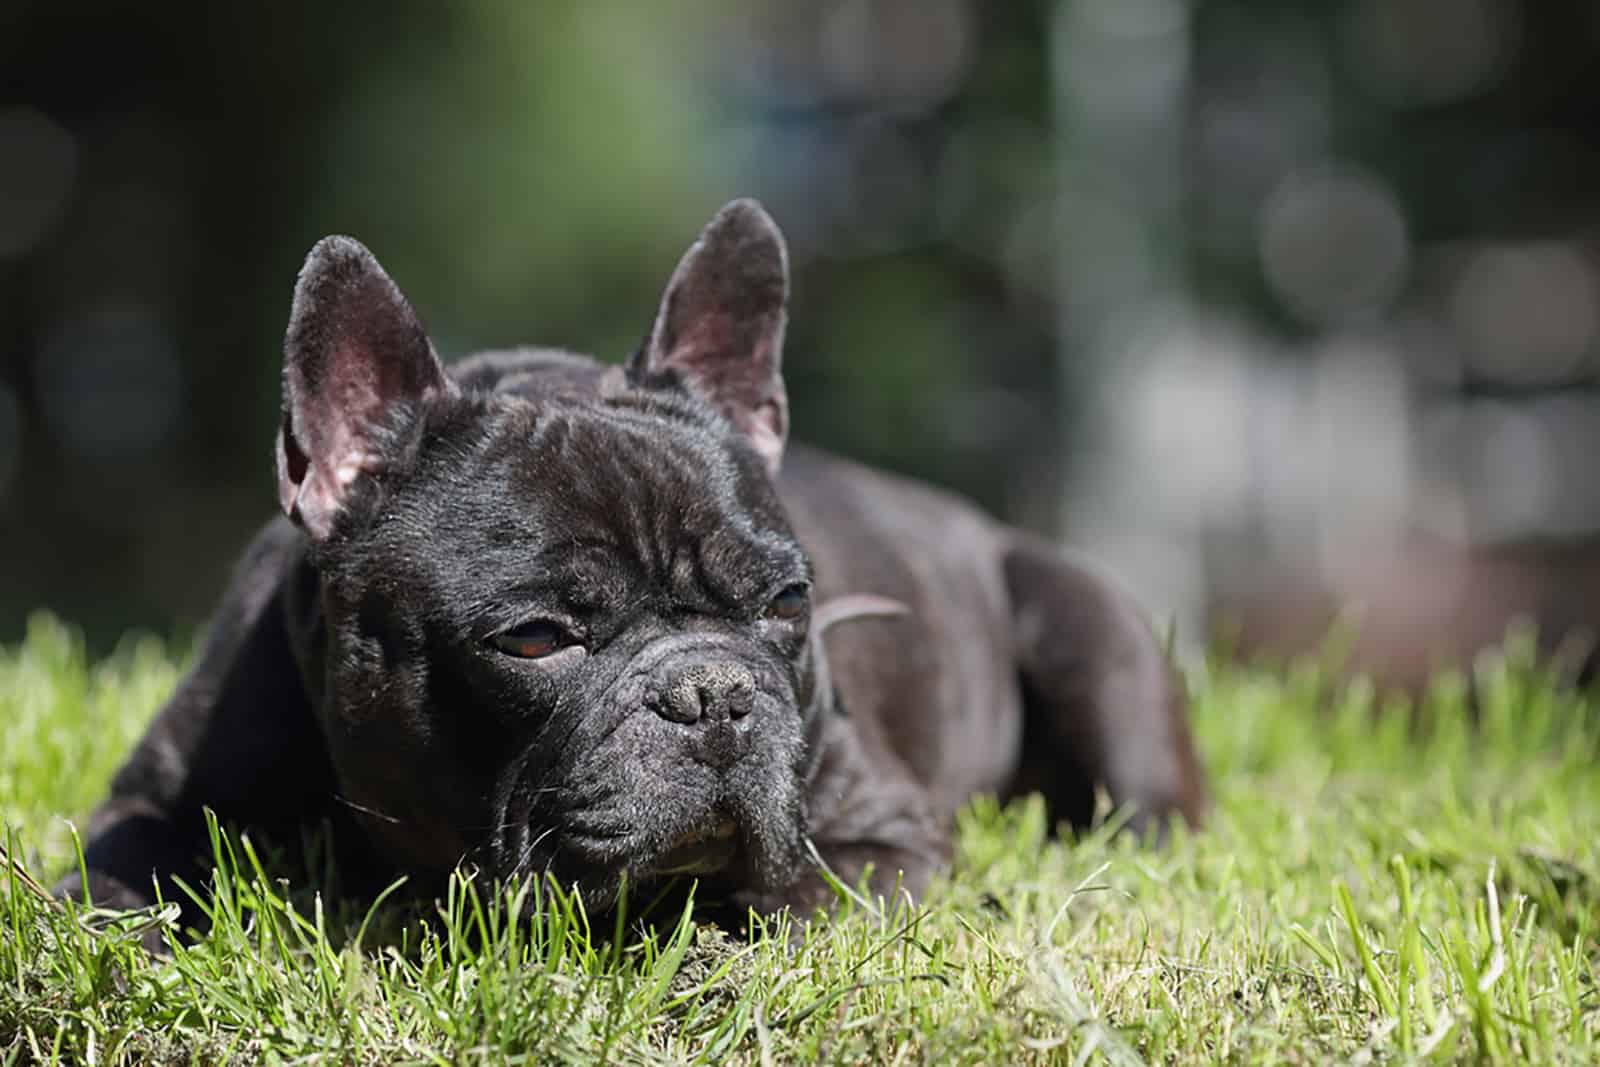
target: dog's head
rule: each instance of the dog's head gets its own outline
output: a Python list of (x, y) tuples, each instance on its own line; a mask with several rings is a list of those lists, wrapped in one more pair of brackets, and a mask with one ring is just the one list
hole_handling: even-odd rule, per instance
[(309, 537), (324, 634), (316, 658), (323, 721), (344, 797), (392, 859), (413, 870), (439, 870), (466, 859), (501, 875), (551, 873), (604, 901), (622, 881), (686, 872), (763, 890), (783, 885), (801, 863), (808, 725), (818, 706), (808, 564), (771, 485), (786, 441), (787, 409), (780, 368), (788, 286), (784, 240), (760, 206), (743, 200), (724, 207), (689, 250), (668, 283), (647, 339), (625, 368), (551, 357), (518, 368), (516, 381), (447, 374), (409, 303), (366, 249), (348, 238), (327, 238), (313, 249), (299, 278), (286, 342), (283, 421), (276, 452), (281, 504)]

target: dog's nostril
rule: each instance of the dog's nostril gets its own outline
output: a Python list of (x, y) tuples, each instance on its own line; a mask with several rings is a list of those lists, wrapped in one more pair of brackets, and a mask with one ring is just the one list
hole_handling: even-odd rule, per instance
[(686, 668), (671, 679), (665, 688), (652, 694), (647, 703), (663, 718), (683, 724), (692, 724), (703, 718), (722, 720), (743, 718), (753, 710), (755, 697), (755, 681), (746, 667), (729, 664), (711, 664)]
[(666, 689), (656, 691), (647, 702), (656, 713), (667, 720), (683, 724), (692, 724), (700, 719), (704, 711), (704, 700), (699, 687), (689, 680), (679, 676)]
[(727, 705), (730, 718), (741, 718), (753, 711), (755, 692), (753, 680), (746, 678), (738, 681), (727, 695)]

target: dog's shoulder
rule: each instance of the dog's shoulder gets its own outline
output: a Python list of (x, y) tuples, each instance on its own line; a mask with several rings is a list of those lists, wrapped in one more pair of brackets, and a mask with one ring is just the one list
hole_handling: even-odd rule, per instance
[(819, 596), (830, 597), (853, 593), (875, 593), (899, 600), (927, 619), (949, 608), (952, 597), (987, 603), (1000, 578), (1000, 561), (1007, 541), (1003, 527), (969, 500), (928, 484), (810, 448), (792, 447), (778, 479), (779, 494), (795, 532), (815, 563)]
[(925, 482), (845, 458), (819, 448), (794, 445), (777, 480), (782, 497), (793, 506), (809, 511), (835, 512), (860, 519), (869, 516), (891, 525), (948, 533), (953, 529), (989, 532), (997, 523), (970, 499)]

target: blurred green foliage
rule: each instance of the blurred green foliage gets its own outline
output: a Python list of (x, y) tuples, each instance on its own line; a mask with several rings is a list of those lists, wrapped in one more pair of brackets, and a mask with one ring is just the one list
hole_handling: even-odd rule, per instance
[[(791, 237), (795, 282), (787, 366), (797, 435), (960, 489), (1022, 524), (1057, 530), (1072, 467), (1093, 443), (1085, 389), (1100, 374), (1095, 337), (1112, 298), (1139, 303), (1138, 271), (1175, 279), (1183, 292), (1288, 333), (1307, 331), (1268, 285), (1259, 260), (1255, 217), (1272, 171), (1330, 155), (1355, 161), (1393, 186), (1413, 232), (1430, 239), (1592, 224), (1595, 19), (1581, 3), (1472, 0), (1486, 41), (1510, 57), (1463, 91), (1433, 46), (1416, 64), (1362, 72), (1350, 41), (1423, 39), (1439, 4), (1277, 4), (1256, 0), (1033, 0), (994, 6), (963, 0), (864, 0), (593, 4), (572, 0), (388, 3), (12, 0), (0, 15), (0, 375), (0, 641), (18, 638), (27, 611), (44, 604), (82, 623), (99, 649), (132, 624), (187, 628), (203, 620), (237, 548), (271, 509), (270, 441), (276, 423), (278, 348), (294, 274), (306, 249), (324, 233), (349, 232), (370, 245), (420, 309), (446, 355), (523, 342), (561, 345), (619, 360), (646, 330), (662, 283), (705, 217), (733, 195), (761, 196)], [(1163, 72), (1097, 67), (1089, 30), (1125, 44), (1176, 33), (1182, 44), (1174, 128), (1157, 155), (1139, 154), (1150, 132), (1136, 121), (1086, 124), (1074, 96), (1118, 88), (1135, 105)], [(1267, 170), (1250, 142), (1214, 136), (1256, 121), (1274, 134)], [(1118, 239), (1133, 225), (1145, 258), (1135, 271)], [(1076, 208), (1085, 189), (1116, 211)]]

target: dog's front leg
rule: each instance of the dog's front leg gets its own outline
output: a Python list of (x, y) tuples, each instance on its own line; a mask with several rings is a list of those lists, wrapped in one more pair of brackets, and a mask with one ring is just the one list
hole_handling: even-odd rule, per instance
[(204, 813), (208, 807), (224, 822), (264, 826), (304, 817), (307, 808), (332, 795), (331, 773), (290, 646), (283, 608), (285, 579), (297, 561), (299, 533), (285, 522), (276, 522), (258, 537), (242, 561), (208, 635), (202, 654), (113, 780), (110, 795), (91, 816), (84, 852), (88, 887), (75, 869), (56, 886), (57, 893), (103, 906), (127, 908), (154, 903), (158, 881), (167, 900), (189, 903), (170, 881), (181, 876), (195, 885), (210, 867)]

